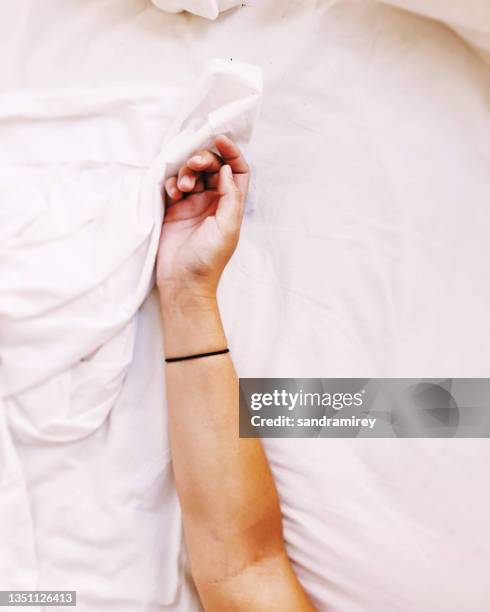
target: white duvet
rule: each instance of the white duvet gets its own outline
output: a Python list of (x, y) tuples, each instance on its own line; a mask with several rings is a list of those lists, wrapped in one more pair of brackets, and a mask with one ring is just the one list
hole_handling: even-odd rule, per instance
[[(91, 610), (119, 599), (118, 590), (125, 589), (120, 610), (176, 604), (189, 606), (185, 593), (179, 594), (179, 565), (181, 554), (179, 511), (170, 475), (170, 461), (163, 410), (164, 390), (157, 382), (152, 401), (161, 414), (145, 415), (147, 428), (159, 428), (134, 437), (137, 448), (131, 451), (132, 415), (124, 409), (131, 382), (130, 363), (139, 360), (143, 372), (150, 355), (136, 357), (144, 323), (138, 323), (137, 313), (152, 288), (154, 265), (163, 217), (162, 185), (196, 149), (212, 146), (213, 136), (225, 133), (243, 145), (250, 137), (261, 94), (261, 71), (250, 65), (223, 60), (212, 62), (192, 91), (182, 91), (168, 86), (152, 91), (79, 91), (41, 95), (15, 94), (3, 96), (0, 120), (0, 139), (3, 143), (0, 180), (2, 199), (0, 294), (2, 364), (1, 368), (0, 481), (6, 500), (0, 507), (0, 576), (4, 589), (25, 589), (68, 581), (80, 594), (78, 606)], [(41, 480), (24, 478), (16, 442), (31, 450)], [(69, 534), (70, 559), (91, 561), (86, 579), (81, 571), (65, 577), (66, 538)], [(42, 515), (49, 517), (47, 526), (31, 510), (32, 502)], [(153, 316), (154, 335), (160, 321)]]
[[(204, 64), (215, 55), (260, 66), (264, 73), (264, 99), (253, 146), (249, 151), (254, 176), (241, 243), (223, 282), (220, 298), (234, 360), (241, 376), (488, 376), (490, 363), (488, 258), (490, 131), (490, 74), (484, 59), (490, 30), (485, 3), (478, 0), (451, 3), (403, 1), (403, 6), (433, 19), (373, 2), (248, 1), (211, 22), (187, 14), (169, 15), (144, 0), (20, 1), (0, 7), (2, 89), (11, 109), (12, 92), (21, 90), (24, 101), (60, 99), (69, 90), (96, 92), (101, 100), (114, 90), (123, 91), (129, 114), (108, 106), (104, 126), (72, 133), (73, 121), (58, 119), (44, 137), (45, 116), (25, 131), (1, 138), (1, 161), (16, 159), (2, 186), (2, 264), (15, 271), (5, 291), (5, 274), (1, 278), (1, 378), (6, 398), (1, 412), (2, 544), (0, 588), (46, 588), (77, 589), (80, 610), (192, 610), (197, 606), (188, 580), (167, 447), (160, 331), (155, 296), (148, 297), (132, 325), (111, 331), (113, 341), (89, 355), (87, 329), (131, 317), (138, 300), (151, 286), (150, 266), (121, 287), (111, 273), (104, 301), (111, 311), (72, 321), (45, 351), (33, 331), (34, 314), (49, 313), (54, 300), (67, 302), (95, 279), (85, 272), (100, 272), (87, 257), (75, 262), (69, 249), (60, 247), (50, 269), (29, 282), (24, 268), (13, 267), (11, 242), (35, 228), (24, 224), (39, 202), (56, 201), (62, 189), (72, 194), (61, 225), (47, 223), (36, 230), (52, 236), (94, 214), (65, 171), (42, 182), (33, 177), (41, 172), (34, 161), (56, 153), (66, 157), (71, 137), (86, 157), (110, 155), (124, 166), (124, 182), (117, 167), (98, 177), (89, 167), (83, 183), (100, 207), (108, 193), (122, 210), (137, 189), (140, 164), (148, 168), (178, 107)], [(490, 452), (487, 440), (338, 440), (269, 440), (266, 445), (280, 492), (288, 549), (299, 574), (318, 609), (340, 612), (480, 612), (488, 607), (487, 569), (490, 561), (490, 489), (485, 485)], [(82, 360), (68, 378), (52, 367), (75, 357)], [(130, 245), (118, 237), (106, 244), (112, 258)], [(123, 214), (115, 223), (131, 235), (140, 228)], [(141, 93), (163, 85), (171, 95), (163, 100)], [(42, 395), (33, 394), (43, 372), (48, 377)], [(122, 139), (124, 125), (133, 125), (134, 138)], [(22, 353), (11, 352), (12, 341), (26, 345)], [(48, 292), (29, 293), (48, 279)], [(9, 288), (18, 288), (15, 309)], [(143, 250), (152, 242), (143, 230)], [(33, 164), (22, 169), (28, 151)], [(29, 325), (14, 325), (21, 316)]]

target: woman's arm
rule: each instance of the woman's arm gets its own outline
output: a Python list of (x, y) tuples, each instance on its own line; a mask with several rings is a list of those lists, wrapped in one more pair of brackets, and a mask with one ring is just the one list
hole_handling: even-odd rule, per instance
[[(266, 458), (259, 439), (241, 439), (238, 434), (238, 381), (229, 353), (167, 364), (166, 379), (174, 473), (183, 514), (185, 536), (191, 562), (192, 573), (205, 609), (220, 611), (245, 610), (249, 612), (265, 610), (300, 611), (313, 609), (294, 573), (285, 550), (278, 497)], [(189, 160), (176, 177), (165, 182), (169, 199), (158, 257), (157, 282), (160, 294), (166, 357), (177, 357), (222, 349), (227, 346), (216, 300), (216, 290), (221, 273), (237, 244), (248, 181), (248, 168), (235, 145), (224, 136), (215, 140), (221, 158), (205, 150)]]

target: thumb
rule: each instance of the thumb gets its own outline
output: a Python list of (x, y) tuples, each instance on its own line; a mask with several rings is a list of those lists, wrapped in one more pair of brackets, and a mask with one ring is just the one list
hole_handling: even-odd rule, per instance
[(220, 196), (216, 213), (216, 220), (221, 229), (234, 232), (238, 231), (241, 224), (243, 213), (243, 206), (242, 195), (234, 180), (230, 165), (224, 165), (220, 168), (218, 184), (218, 192)]

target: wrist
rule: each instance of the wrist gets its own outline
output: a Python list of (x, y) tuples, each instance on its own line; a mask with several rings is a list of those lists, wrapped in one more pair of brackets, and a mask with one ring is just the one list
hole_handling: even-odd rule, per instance
[(157, 280), (157, 287), (162, 307), (168, 306), (197, 309), (201, 307), (205, 308), (210, 304), (216, 303), (217, 285), (206, 278), (201, 280), (179, 280), (167, 279), (164, 281)]
[(220, 316), (216, 295), (212, 293), (206, 294), (187, 291), (159, 291), (161, 316), (162, 322), (166, 357), (171, 357), (208, 352), (225, 348), (227, 344)]
[(216, 292), (211, 290), (206, 291), (188, 287), (184, 288), (180, 287), (171, 287), (167, 286), (164, 288), (158, 287), (158, 291), (161, 311), (164, 318), (178, 315), (181, 317), (187, 315), (194, 316), (202, 312), (207, 312), (216, 310), (218, 309)]

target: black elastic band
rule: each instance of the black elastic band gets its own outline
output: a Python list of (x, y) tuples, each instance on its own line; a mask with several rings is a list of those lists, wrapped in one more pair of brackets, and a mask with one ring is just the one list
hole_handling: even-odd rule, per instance
[(192, 355), (186, 356), (174, 357), (166, 358), (165, 361), (167, 363), (177, 362), (182, 361), (200, 358), (212, 356), (225, 354), (229, 352), (229, 347), (221, 350)]

